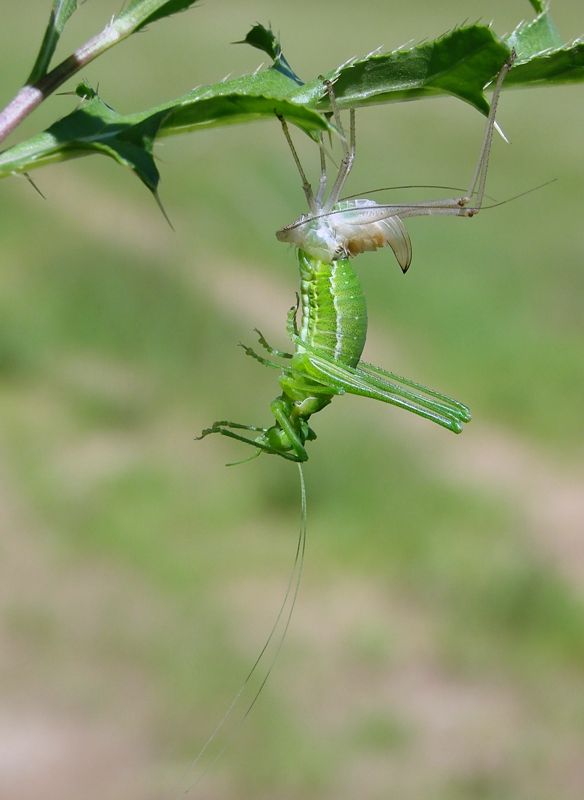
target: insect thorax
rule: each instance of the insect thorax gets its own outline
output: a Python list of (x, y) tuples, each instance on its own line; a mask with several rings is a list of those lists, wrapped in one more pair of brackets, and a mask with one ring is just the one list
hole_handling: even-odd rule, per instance
[(313, 216), (303, 214), (291, 224), (279, 230), (276, 234), (279, 241), (287, 242), (304, 251), (314, 258), (326, 262), (331, 262), (336, 258), (341, 257), (346, 254), (337, 234), (335, 226), (329, 216), (324, 214)]
[(379, 217), (380, 206), (371, 199), (355, 199), (338, 201), (330, 211), (321, 210), (315, 215), (303, 214), (292, 223), (278, 231), (276, 235), (278, 240), (290, 243), (303, 250), (316, 259), (330, 262), (335, 259), (347, 257), (369, 250), (374, 250), (387, 244), (387, 229)]

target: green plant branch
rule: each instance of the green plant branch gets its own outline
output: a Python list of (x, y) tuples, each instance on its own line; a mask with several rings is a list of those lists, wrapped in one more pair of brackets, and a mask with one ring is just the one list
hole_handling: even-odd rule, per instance
[(0, 113), (0, 143), (33, 111), (53, 92), (82, 68), (130, 33), (123, 35), (112, 25), (108, 25), (104, 30), (87, 42), (42, 78), (31, 85), (25, 85)]
[[(564, 44), (545, 6), (543, 11), (530, 21), (523, 22), (503, 40), (489, 27), (474, 25), (458, 27), (437, 38), (409, 48), (357, 57), (303, 84), (285, 58), (273, 32), (258, 23), (242, 41), (269, 54), (272, 66), (237, 78), (200, 87), (162, 105), (125, 115), (110, 107), (89, 87), (80, 84), (76, 93), (83, 99), (77, 108), (44, 131), (0, 153), (0, 179), (49, 164), (96, 153), (107, 156), (131, 170), (156, 195), (160, 175), (152, 152), (157, 139), (208, 127), (282, 116), (316, 140), (323, 131), (335, 131), (326, 114), (331, 109), (325, 81), (333, 82), (338, 107), (353, 109), (368, 105), (447, 95), (458, 97), (486, 115), (490, 107), (483, 91), (497, 73), (513, 48), (518, 57), (505, 82), (504, 88), (548, 85), (584, 81), (584, 40)], [(192, 5), (195, 0), (133, 0), (103, 31), (33, 85), (25, 87), (3, 113), (6, 125), (14, 127), (47, 95), (82, 66), (147, 23)], [(73, 10), (74, 0), (54, 0), (53, 10), (61, 7), (61, 27)], [(2, 117), (0, 113), (0, 140), (2, 136)], [(47, 49), (54, 49), (54, 39)]]
[(67, 22), (71, 16), (77, 9), (77, 0), (53, 0), (53, 7), (51, 11), (48, 24), (34, 65), (30, 75), (27, 81), (27, 85), (33, 85), (46, 75), (50, 66), (50, 62), (57, 46), (58, 42)]
[(52, 70), (47, 72), (48, 66), (63, 27), (75, 9), (76, 3), (64, 4), (55, 0), (48, 26), (36, 61), (31, 74), (31, 79), (0, 112), (0, 142), (4, 141), (13, 130), (53, 92), (81, 69), (116, 44), (124, 40), (147, 24), (192, 6), (198, 0), (131, 0), (128, 7), (111, 20), (101, 32), (91, 38)]

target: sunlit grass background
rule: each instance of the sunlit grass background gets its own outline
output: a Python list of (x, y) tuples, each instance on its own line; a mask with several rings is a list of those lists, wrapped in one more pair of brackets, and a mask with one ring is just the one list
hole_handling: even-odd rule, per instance
[[(256, 324), (276, 344), (285, 345), (284, 319), (297, 285), (294, 253), (275, 242), (274, 231), (304, 209), (303, 192), (276, 121), (195, 133), (160, 146), (161, 196), (176, 231), (172, 232), (139, 182), (105, 159), (91, 158), (45, 169), (33, 175), (47, 200), (17, 178), (0, 185), (0, 682), (0, 797), (23, 800), (156, 800), (173, 797), (196, 777), (187, 767), (239, 686), (275, 618), (293, 558), (300, 512), (296, 469), (269, 457), (228, 471), (223, 465), (249, 453), (220, 437), (194, 442), (193, 436), (216, 418), (269, 424), (269, 402), (277, 392), (276, 375), (245, 358), (236, 343), (252, 341)], [(260, 701), (225, 754), (191, 792), (198, 799), (580, 800), (584, 794), (584, 634), (583, 363), (584, 228), (582, 224), (584, 89), (576, 86), (505, 93), (499, 119), (513, 145), (495, 141), (487, 191), (500, 200), (554, 177), (556, 184), (474, 219), (413, 220), (414, 263), (404, 279), (388, 250), (358, 261), (370, 309), (369, 359), (452, 394), (471, 405), (475, 419), (460, 438), (359, 397), (340, 399), (313, 421), (318, 434), (307, 467), (310, 539), (303, 586), (286, 645)], [(252, 71), (262, 58), (257, 50), (233, 45), (256, 20), (272, 23), (296, 72), (307, 79), (357, 54), (436, 36), (466, 19), (490, 21), (503, 33), (532, 12), (527, 1), (283, 3), (209, 0), (194, 11), (153, 26), (91, 65), (82, 76), (120, 111), (139, 110), (231, 73)], [(394, 184), (468, 184), (484, 123), (468, 105), (445, 99), (368, 109), (358, 114), (358, 155), (350, 190)], [(9, 100), (32, 63), (50, 3), (38, 0), (13, 6), (0, 31), (1, 103)], [(84, 3), (64, 37), (63, 54), (94, 32), (120, 4)], [(554, 0), (555, 20), (566, 39), (584, 32), (580, 2)], [(72, 97), (53, 97), (11, 140), (31, 133), (74, 107)], [(318, 167), (314, 148), (296, 136), (312, 175)]]

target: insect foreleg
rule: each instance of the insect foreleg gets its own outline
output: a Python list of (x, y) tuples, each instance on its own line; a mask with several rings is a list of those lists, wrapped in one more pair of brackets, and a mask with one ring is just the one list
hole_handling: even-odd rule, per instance
[(258, 341), (265, 349), (269, 354), (288, 359), (293, 358), (292, 354), (284, 352), (270, 346), (263, 335), (259, 329), (255, 328), (254, 327), (254, 331), (258, 334)]
[(263, 365), (266, 366), (278, 369), (283, 368), (279, 364), (275, 362), (265, 358), (256, 353), (253, 349), (239, 342), (239, 346), (244, 350), (245, 354), (253, 358)]
[(299, 334), (296, 318), (300, 304), (300, 299), (298, 293), (296, 293), (296, 304), (290, 308), (287, 314), (287, 319), (286, 330), (291, 340), (292, 340), (295, 344)]
[(212, 433), (216, 433), (220, 432), (220, 428), (224, 427), (229, 428), (255, 431), (265, 433), (268, 429), (250, 424), (245, 424), (237, 423), (227, 420), (221, 420), (213, 423), (212, 427), (203, 430), (200, 436), (196, 437), (197, 441)]
[(307, 456), (303, 459), (299, 459), (297, 455), (292, 453), (287, 453), (273, 448), (255, 439), (251, 439), (234, 432), (237, 430), (245, 430), (256, 431), (262, 434), (267, 434), (269, 429), (255, 426), (236, 423), (224, 420), (216, 422), (209, 428), (203, 430), (199, 436), (194, 438), (198, 440), (202, 439), (211, 434), (219, 434), (250, 445), (256, 448), (260, 451), (275, 455), (279, 455), (286, 459), (298, 462), (300, 460), (306, 460)]

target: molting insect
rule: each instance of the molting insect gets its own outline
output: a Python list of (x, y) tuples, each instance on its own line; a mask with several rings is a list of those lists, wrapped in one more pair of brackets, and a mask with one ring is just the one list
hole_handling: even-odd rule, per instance
[[(367, 397), (404, 408), (459, 434), (471, 417), (465, 405), (438, 392), (361, 360), (367, 332), (367, 314), (364, 294), (351, 262), (351, 256), (390, 245), (403, 272), (409, 268), (412, 253), (410, 240), (402, 219), (413, 216), (436, 215), (471, 217), (477, 214), (482, 205), (498, 101), (504, 79), (513, 62), (513, 54), (503, 66), (497, 77), (478, 161), (467, 193), (463, 196), (403, 205), (382, 205), (367, 199), (339, 199), (355, 158), (355, 113), (351, 108), (348, 142), (345, 136), (332, 85), (327, 87), (333, 118), (343, 141), (344, 153), (338, 173), (327, 197), (327, 180), (324, 145), (320, 143), (321, 176), (316, 194), (305, 174), (294, 146), (285, 119), (279, 119), (301, 178), (309, 212), (277, 232), (277, 239), (297, 246), (300, 272), (300, 296), (288, 315), (287, 330), (294, 347), (293, 354), (272, 348), (258, 330), (259, 342), (271, 358), (260, 355), (248, 347), (243, 347), (246, 353), (264, 365), (281, 371), (279, 380), (282, 392), (270, 405), (276, 423), (267, 428), (221, 420), (204, 430), (199, 439), (216, 432), (256, 447), (253, 457), (264, 452), (298, 462), (307, 460), (306, 442), (317, 438), (309, 423), (310, 417), (327, 406), (335, 395), (348, 393)], [(301, 311), (300, 325), (296, 324), (299, 307)]]

